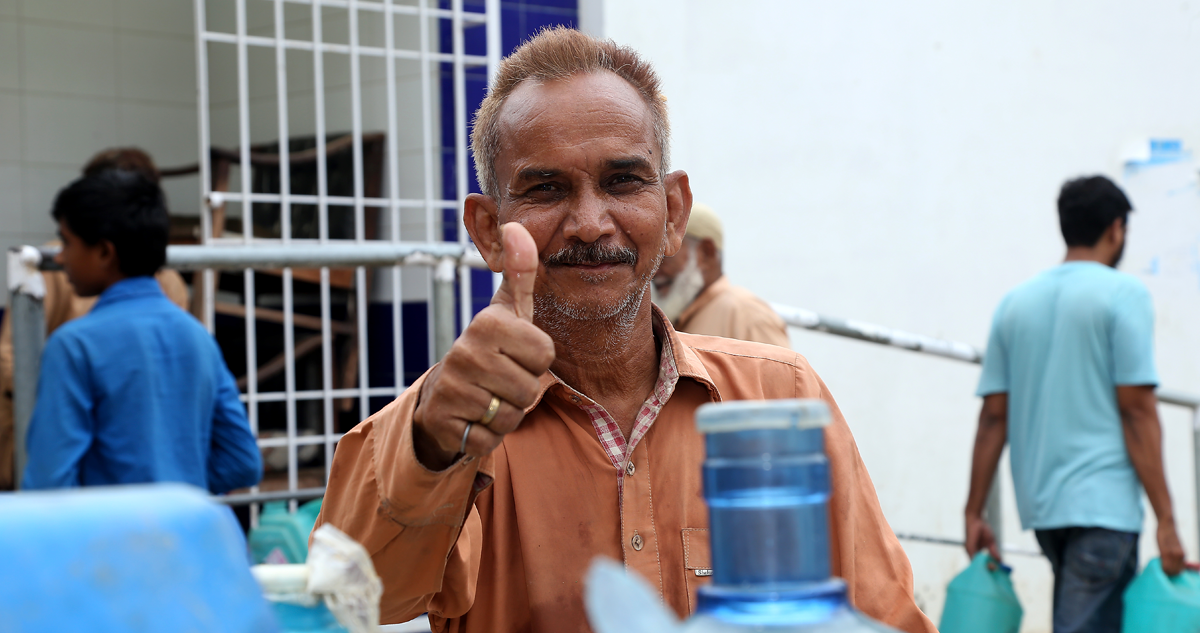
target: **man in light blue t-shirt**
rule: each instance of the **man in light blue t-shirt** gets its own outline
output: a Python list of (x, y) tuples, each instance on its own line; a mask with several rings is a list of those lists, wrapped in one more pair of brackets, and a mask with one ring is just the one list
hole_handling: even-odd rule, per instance
[(995, 312), (977, 395), (984, 397), (974, 449), (970, 493), (965, 512), (966, 548), (970, 556), (985, 548), (1000, 558), (993, 534), (981, 515), (1004, 444), (1008, 441), (1018, 509), (1023, 528), (1033, 530), (1054, 571), (1054, 633), (1120, 632), (1123, 593), (1137, 571), (1137, 542), (1144, 518), (1139, 495), (1143, 487), (1158, 519), (1157, 539), (1164, 570), (1173, 576), (1183, 569), (1183, 556), (1162, 464), (1161, 435), (1154, 390), (1158, 382), (1153, 360), (1153, 308), (1149, 292), (1135, 277), (1115, 270), (1123, 251), (1130, 204), (1121, 190), (1107, 178), (1097, 176), (1067, 181), (1058, 198), (1060, 225), (1068, 248), (1064, 263), (1029, 280), (1006, 295)]

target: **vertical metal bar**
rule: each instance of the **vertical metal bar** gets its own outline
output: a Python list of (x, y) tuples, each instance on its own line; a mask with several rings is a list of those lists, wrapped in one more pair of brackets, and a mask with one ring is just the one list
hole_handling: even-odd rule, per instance
[[(212, 210), (210, 205), (211, 187), (211, 157), (209, 149), (210, 124), (208, 82), (207, 43), (205, 39), (206, 27), (206, 7), (205, 0), (194, 0), (194, 13), (197, 66), (197, 95), (199, 170), (201, 197), (199, 209), (201, 214), (201, 243), (206, 244), (210, 241), (212, 233)], [(193, 274), (193, 292), (201, 292), (202, 321), (209, 332), (213, 334), (215, 326), (214, 312), (212, 303), (213, 287), (213, 275), (210, 269)]]
[[(501, 0), (485, 0), (486, 14), (487, 51), (488, 75), (488, 90), (491, 91), (500, 61), (503, 55), (501, 19)], [(496, 290), (502, 280), (502, 275), (494, 272), (492, 279), (491, 293)]]
[[(286, 51), (284, 47), (285, 31), (283, 0), (275, 0), (274, 12), (275, 28), (277, 112), (280, 191), (281, 240), (286, 245), (291, 243), (290, 157)], [(288, 475), (288, 491), (298, 490), (297, 427), (295, 370), (294, 303), (293, 272), (290, 267), (282, 270), (283, 316), (285, 367), (285, 403)], [(288, 504), (293, 512), (296, 508), (297, 502), (293, 499)]]
[(290, 127), (288, 107), (287, 64), (286, 50), (284, 46), (285, 36), (285, 28), (283, 0), (274, 0), (276, 76), (278, 145), (279, 158), (281, 239), (286, 244), (292, 238), (290, 188), (290, 150), (289, 143)]
[(361, 97), (361, 61), (359, 51), (359, 37), (357, 0), (348, 0), (348, 16), (350, 64), (350, 83), (352, 134), (352, 152), (355, 240), (360, 242), (365, 239), (363, 191)]
[[(431, 55), (430, 16), (427, 4), (428, 0), (418, 0), (418, 14), (420, 22), (420, 51), (422, 106), (422, 117), (425, 217), (426, 241), (431, 242), (435, 241), (434, 196), (434, 175), (435, 165), (433, 135), (433, 93), (431, 73)], [(430, 274), (426, 277), (427, 315), (427, 323), (433, 324), (436, 320), (434, 309), (434, 275)], [(441, 357), (436, 354), (435, 338), (430, 327), (428, 341), (428, 354), (430, 359), (435, 361)]]
[[(361, 108), (361, 63), (359, 51), (358, 0), (348, 0), (350, 55), (353, 185), (355, 223), (355, 241), (361, 242), (365, 241), (364, 197)], [(368, 362), (367, 329), (368, 300), (365, 268), (359, 266), (355, 271), (356, 324), (358, 357), (359, 418), (364, 419), (370, 415), (368, 392), (370, 383)]]
[(250, 162), (250, 136), (248, 71), (246, 0), (236, 0), (236, 34), (238, 87), (239, 151), (239, 165), (242, 199), (242, 225), (244, 242), (251, 244), (253, 237), (253, 206), (250, 201), (252, 170)]
[[(467, 149), (467, 122), (464, 49), (463, 0), (452, 0), (453, 24), (452, 29), (454, 110), (457, 206), (456, 210), (458, 242), (466, 247), (470, 242), (463, 219), (465, 202), (469, 189), (469, 173)], [(464, 263), (458, 267), (459, 291), (459, 321), (464, 329), (472, 318), (471, 281), (468, 266)]]
[(319, 1), (314, 0), (312, 8), (314, 90), (314, 109), (317, 161), (316, 161), (318, 181), (318, 217), (319, 239), (322, 243), (328, 240), (328, 207), (326, 137), (324, 87), (324, 73), (322, 43), (323, 39), (321, 5)]
[[(14, 482), (16, 489), (21, 489), (21, 481), (27, 462), (26, 439), (36, 399), (41, 355), (45, 340), (45, 317), (42, 298), (15, 288), (10, 296), (9, 310), (5, 318), (12, 319), (14, 443)], [(13, 266), (13, 258), (9, 257), (9, 266)]]
[[(400, 195), (398, 155), (396, 90), (394, 48), (395, 50), (393, 0), (384, 0), (385, 38), (385, 63), (387, 100), (387, 124), (386, 131), (388, 174), (389, 213), (391, 228), (390, 237), (393, 242), (399, 242), (401, 238), (401, 219), (399, 206), (397, 202)], [(393, 353), (394, 383), (396, 396), (400, 395), (404, 380), (402, 346), (401, 266), (394, 266), (391, 270)]]
[[(314, 1), (312, 5), (312, 20), (314, 52), (314, 102), (317, 156), (319, 241), (323, 244), (328, 242), (328, 190), (325, 119), (322, 16), (320, 2)], [(322, 398), (323, 430), (325, 438), (325, 473), (327, 482), (332, 462), (333, 448), (331, 438), (334, 428), (334, 414), (332, 398), (332, 343), (330, 293), (330, 275), (327, 266), (320, 269), (320, 298), (322, 349)]]
[(440, 361), (450, 349), (456, 337), (455, 327), (454, 292), (455, 270), (455, 260), (451, 258), (444, 258), (439, 261), (434, 274), (435, 295), (434, 299), (435, 317), (432, 330), (433, 338), (436, 342), (434, 362)]
[(1200, 408), (1192, 408), (1193, 435), (1194, 485), (1197, 535), (1197, 546), (1200, 547)]
[(998, 470), (990, 488), (985, 507), (985, 519), (992, 529), (998, 548), (1003, 550), (1005, 544), (1003, 532), (1003, 522), (1000, 478)]
[(334, 411), (332, 399), (332, 348), (330, 282), (329, 267), (321, 267), (320, 272), (320, 302), (322, 341), (322, 393), (323, 427), (325, 455), (325, 480), (328, 481), (331, 468), (334, 449), (332, 438), (334, 431)]
[(253, 269), (245, 269), (243, 273), (244, 279), (244, 289), (246, 368), (247, 387), (246, 391), (248, 416), (251, 430), (254, 435), (258, 437), (257, 378), (257, 358), (255, 281)]
[[(239, 170), (242, 198), (242, 230), (245, 243), (250, 244), (253, 240), (253, 214), (250, 200), (252, 173), (250, 161), (250, 134), (249, 105), (246, 0), (236, 0), (236, 32), (239, 139)], [(247, 388), (247, 412), (251, 431), (257, 438), (258, 432), (256, 307), (254, 270), (244, 269), (245, 349)]]
[(485, 0), (486, 20), (486, 52), (488, 68), (488, 82), (490, 90), (498, 69), (499, 62), (503, 54), (502, 47), (501, 12), (501, 0)]

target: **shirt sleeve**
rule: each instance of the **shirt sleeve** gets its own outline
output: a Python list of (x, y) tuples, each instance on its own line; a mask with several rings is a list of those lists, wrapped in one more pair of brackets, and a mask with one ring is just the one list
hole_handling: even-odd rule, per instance
[(982, 397), (993, 394), (1009, 392), (1009, 359), (1002, 331), (1003, 313), (1006, 302), (1002, 302), (994, 314), (986, 351), (983, 362), (980, 380), (977, 388), (976, 395)]
[(214, 343), (215, 371), (218, 382), (214, 408), (211, 442), (207, 468), (207, 478), (210, 492), (217, 494), (257, 484), (262, 477), (262, 461), (255, 437), (250, 430), (244, 406), (240, 401), (236, 384)]
[(1135, 281), (1114, 303), (1111, 330), (1111, 338), (1113, 365), (1113, 382), (1117, 385), (1158, 385), (1158, 378), (1154, 362), (1154, 312), (1152, 300), (1146, 288)]
[(81, 463), (92, 443), (95, 427), (92, 411), (94, 403), (89, 365), (81, 345), (71, 337), (59, 335), (50, 337), (43, 352), (38, 382), (37, 397), (26, 440), (28, 460), (21, 484), (24, 489), (49, 489), (81, 486)]
[(490, 481), (491, 456), (473, 460), (462, 460), (437, 473), (428, 470), (416, 459), (411, 424), (423, 378), (415, 382), (401, 396), (346, 434), (338, 444), (316, 528), (328, 522), (356, 540), (368, 550), (382, 581), (381, 617), (383, 622), (404, 622), (426, 612), (441, 618), (458, 618), (473, 605), (481, 557), (482, 526), (474, 500)]

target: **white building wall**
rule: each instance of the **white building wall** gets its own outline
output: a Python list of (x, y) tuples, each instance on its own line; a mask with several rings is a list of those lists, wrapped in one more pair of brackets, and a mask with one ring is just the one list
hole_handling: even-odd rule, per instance
[[(1136, 207), (1124, 270), (1139, 275), (1152, 290), (1158, 313), (1158, 363), (1164, 387), (1200, 393), (1200, 325), (1200, 204), (1194, 163), (1168, 168), (1156, 177), (1126, 174), (1120, 157), (1128, 142), (1147, 137), (1180, 139), (1194, 148), (1200, 138), (1200, 5), (1160, 0), (1141, 2), (864, 2), (804, 3), (756, 0), (735, 4), (706, 0), (582, 0), (582, 27), (638, 48), (654, 62), (664, 79), (674, 128), (673, 165), (688, 171), (697, 199), (711, 204), (725, 219), (727, 273), (768, 300), (984, 346), (992, 311), (1007, 289), (1062, 259), (1054, 201), (1064, 178), (1102, 172), (1128, 187)], [(960, 539), (978, 400), (973, 396), (977, 367), (794, 329), (791, 340), (828, 382), (849, 421), (894, 530)], [(1184, 544), (1194, 560), (1198, 554), (1190, 433), (1186, 412), (1164, 406), (1166, 458)], [(915, 571), (918, 601), (937, 621), (948, 580), (968, 562), (958, 548), (904, 542)], [(1051, 578), (1044, 559), (1013, 555), (1016, 585), (1026, 608), (1025, 631), (1049, 631)], [(1005, 464), (1006, 527), (1009, 544), (1036, 550), (1032, 532), (1020, 532)], [(1143, 539), (1142, 561), (1155, 554), (1152, 518)]]
[[(197, 161), (194, 42), (191, 0), (0, 0), (0, 248), (52, 239), (56, 228), (48, 213), (57, 191), (77, 177), (83, 164), (98, 150), (117, 145), (137, 145), (148, 151), (161, 166), (176, 166)], [(173, 213), (197, 214), (197, 179), (185, 178), (165, 182)], [(0, 261), (0, 275), (6, 263)], [(0, 302), (7, 303), (6, 292)]]

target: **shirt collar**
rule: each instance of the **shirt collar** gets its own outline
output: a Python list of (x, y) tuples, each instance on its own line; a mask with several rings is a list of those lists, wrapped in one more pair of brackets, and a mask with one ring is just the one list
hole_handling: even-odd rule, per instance
[(154, 296), (163, 294), (160, 286), (155, 278), (151, 276), (137, 276), (124, 279), (113, 284), (100, 294), (99, 298), (93, 310), (111, 304), (131, 299)]
[[(662, 341), (660, 356), (659, 377), (673, 373), (680, 377), (691, 378), (706, 386), (717, 402), (721, 400), (720, 394), (703, 364), (690, 346), (683, 342), (674, 327), (657, 306), (652, 305), (652, 320), (653, 334)], [(546, 393), (557, 384), (570, 388), (551, 372), (547, 371), (541, 376), (538, 397), (525, 411), (526, 415), (539, 406)]]

